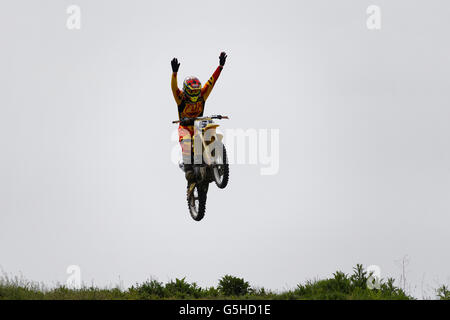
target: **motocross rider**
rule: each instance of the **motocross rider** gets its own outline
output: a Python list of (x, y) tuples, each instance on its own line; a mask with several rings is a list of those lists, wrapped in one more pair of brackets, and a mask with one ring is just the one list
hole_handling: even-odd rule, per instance
[(179, 141), (182, 150), (184, 170), (189, 187), (189, 192), (195, 185), (195, 177), (192, 164), (193, 160), (191, 149), (191, 142), (194, 134), (193, 123), (188, 121), (188, 118), (203, 117), (205, 103), (215, 84), (224, 66), (227, 56), (225, 52), (221, 52), (219, 59), (219, 65), (211, 77), (202, 87), (201, 83), (197, 77), (188, 77), (184, 80), (182, 92), (178, 87), (177, 82), (177, 74), (180, 64), (176, 57), (171, 60), (172, 71), (171, 86), (174, 97), (178, 107), (179, 120), (183, 120), (180, 124), (178, 129)]

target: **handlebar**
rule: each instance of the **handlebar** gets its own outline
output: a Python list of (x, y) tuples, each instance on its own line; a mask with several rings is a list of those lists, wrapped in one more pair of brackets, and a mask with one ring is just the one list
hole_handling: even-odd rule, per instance
[(221, 119), (229, 119), (229, 117), (228, 116), (218, 115), (214, 115), (210, 116), (201, 117), (191, 118), (183, 118), (179, 120), (172, 121), (173, 124), (180, 123), (192, 123), (197, 120), (202, 120)]

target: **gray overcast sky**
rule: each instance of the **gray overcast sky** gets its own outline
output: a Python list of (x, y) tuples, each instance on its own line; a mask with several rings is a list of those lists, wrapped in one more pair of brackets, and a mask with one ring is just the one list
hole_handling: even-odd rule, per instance
[[(427, 286), (450, 282), (449, 225), (450, 193), (450, 95), (447, 82), (450, 76), (449, 1), (347, 1), (196, 1), (188, 6), (186, 1), (58, 1), (4, 0), (0, 12), (0, 231), (0, 264), (5, 271), (50, 284), (65, 281), (67, 265), (80, 265), (84, 281), (101, 285), (116, 284), (120, 276), (126, 286), (153, 276), (162, 281), (184, 276), (203, 285), (214, 285), (223, 274), (239, 275), (256, 285), (277, 289), (289, 288), (306, 279), (328, 276), (338, 269), (348, 272), (357, 263), (380, 265), (382, 276), (398, 277), (401, 271), (395, 261), (410, 256), (408, 279), (420, 296), (422, 278)], [(230, 114), (231, 120), (222, 123), (224, 129), (280, 129), (280, 173), (261, 177), (259, 165), (233, 165), (229, 186), (224, 191), (211, 187), (204, 221), (195, 223), (186, 209), (184, 176), (170, 160), (176, 108), (170, 89), (170, 59), (177, 56), (180, 61), (179, 83), (187, 75), (197, 75), (204, 83), (218, 64), (219, 52), (226, 49), (229, 59), (206, 105), (206, 114)], [(66, 27), (66, 8), (73, 3), (81, 6), (81, 30), (69, 31)], [(381, 31), (366, 29), (366, 8), (373, 3), (381, 7)]]

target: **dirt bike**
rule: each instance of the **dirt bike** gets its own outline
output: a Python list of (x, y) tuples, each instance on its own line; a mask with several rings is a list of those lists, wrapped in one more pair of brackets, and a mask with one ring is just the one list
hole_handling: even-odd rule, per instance
[[(222, 141), (223, 135), (216, 132), (216, 128), (220, 126), (214, 122), (213, 119), (228, 119), (228, 116), (216, 115), (193, 118), (184, 118), (171, 123), (179, 123), (182, 125), (193, 125), (194, 129), (194, 134), (191, 145), (191, 153), (193, 156), (193, 170), (195, 177), (195, 187), (191, 191), (188, 184), (187, 188), (187, 199), (189, 211), (192, 218), (196, 221), (200, 221), (205, 216), (207, 194), (210, 183), (214, 181), (218, 188), (222, 189), (227, 186), (229, 179), (229, 165), (227, 159), (226, 149)], [(183, 162), (180, 162), (180, 168), (185, 171)]]

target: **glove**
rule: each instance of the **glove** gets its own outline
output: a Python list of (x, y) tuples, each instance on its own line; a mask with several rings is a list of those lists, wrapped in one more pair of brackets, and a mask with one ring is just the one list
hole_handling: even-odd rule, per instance
[(173, 58), (171, 62), (172, 70), (174, 73), (178, 72), (178, 71), (180, 64), (177, 59), (178, 58)]
[(183, 126), (189, 126), (194, 125), (194, 119), (186, 117), (185, 117), (180, 120), (180, 124)]
[(227, 56), (225, 52), (221, 52), (220, 56), (219, 57), (220, 66), (222, 66), (223, 67), (226, 61)]

